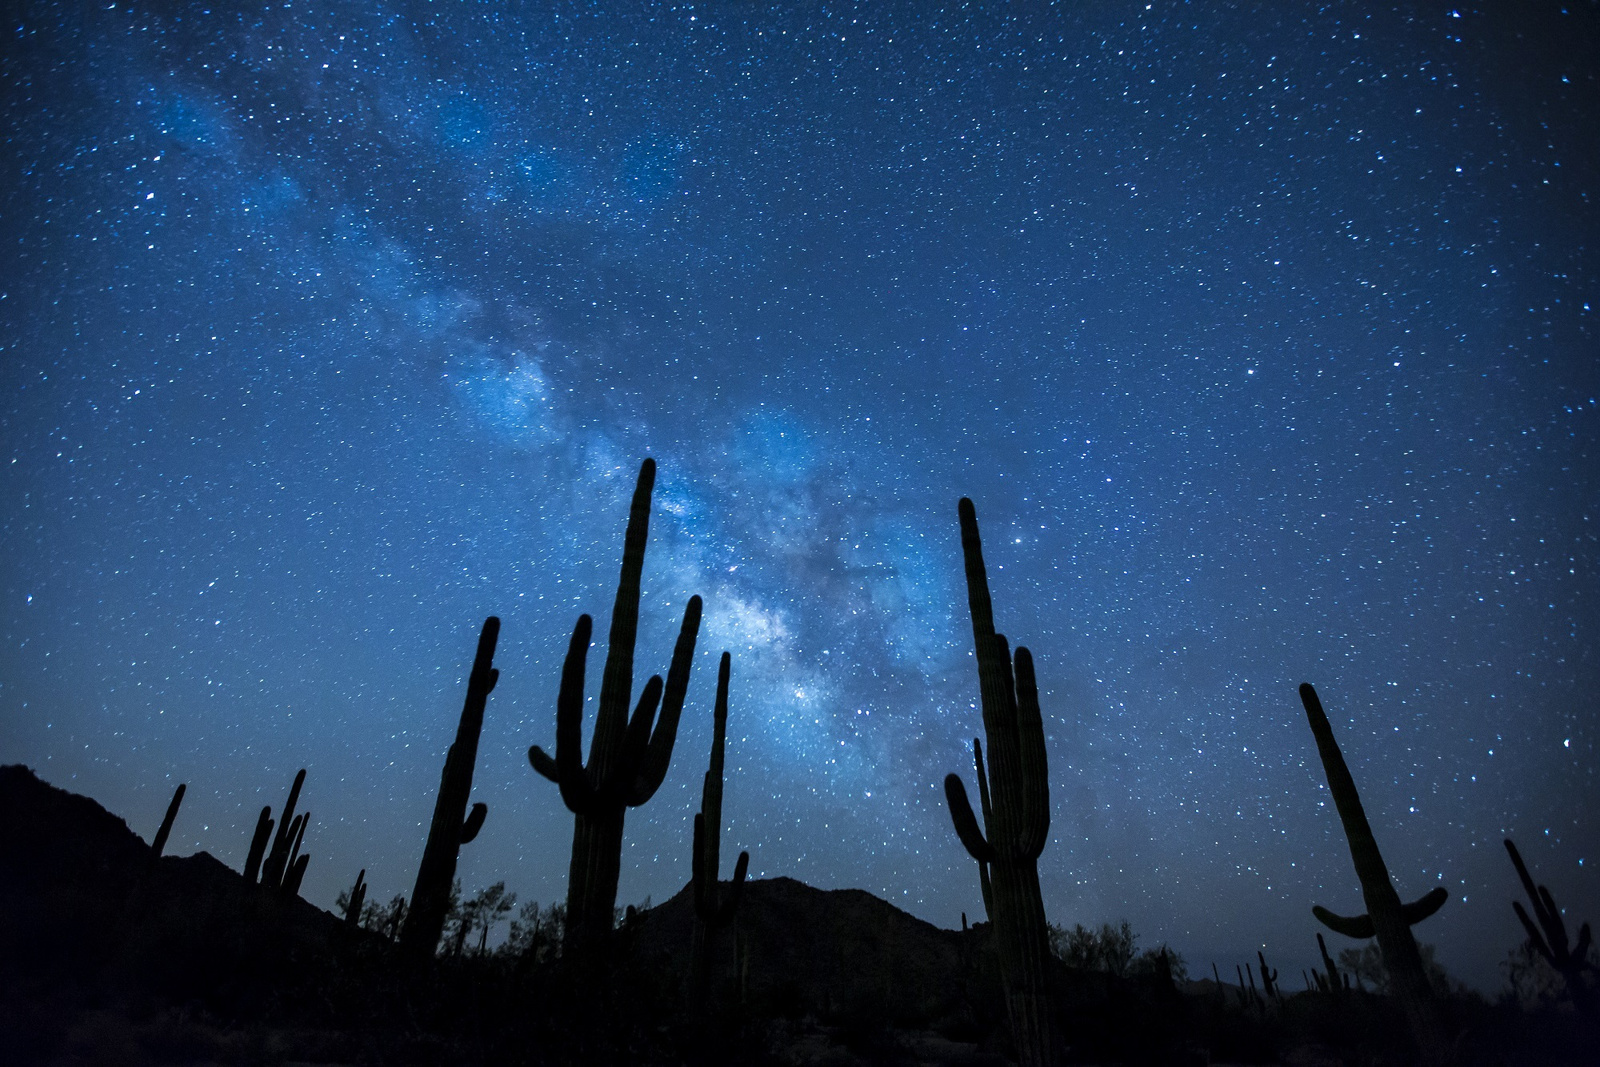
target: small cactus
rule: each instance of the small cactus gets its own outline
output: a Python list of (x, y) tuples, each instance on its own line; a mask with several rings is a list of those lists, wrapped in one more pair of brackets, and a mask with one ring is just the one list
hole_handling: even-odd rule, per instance
[(749, 862), (749, 853), (742, 850), (736, 864), (732, 883), (724, 896), (718, 880), (725, 744), (730, 666), (730, 655), (724, 651), (720, 661), (714, 712), (714, 734), (709, 766), (703, 780), (701, 812), (695, 815), (692, 850), (692, 884), (696, 918), (691, 953), (691, 987), (695, 1008), (703, 1009), (709, 994), (712, 952), (717, 931), (732, 922), (740, 902)]
[(498, 683), (499, 671), (492, 666), (500, 628), (500, 620), (492, 615), (484, 621), (469, 676), (466, 695), (455, 739), (447, 752), (434, 814), (399, 942), (411, 957), (425, 959), (433, 956), (444, 927), (461, 846), (475, 839), (486, 818), (487, 805), (479, 801), (467, 812), (478, 745), (488, 697)]
[(1268, 998), (1275, 999), (1281, 999), (1281, 994), (1277, 985), (1279, 973), (1277, 969), (1269, 968), (1262, 952), (1258, 949), (1259, 972), (1262, 978), (1262, 986), (1264, 995)]
[(186, 784), (179, 784), (174, 793), (159, 829), (152, 842), (153, 853), (158, 857), (162, 855), (172, 827), (186, 792)]

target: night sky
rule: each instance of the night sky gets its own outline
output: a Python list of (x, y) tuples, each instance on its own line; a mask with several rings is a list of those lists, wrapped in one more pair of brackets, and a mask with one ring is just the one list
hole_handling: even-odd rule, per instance
[(1293, 990), (1316, 954), (1311, 903), (1359, 913), (1361, 896), (1294, 686), (1318, 685), (1404, 899), (1443, 883), (1453, 900), (1417, 931), (1455, 975), (1491, 990), (1518, 932), (1502, 836), (1513, 835), (1573, 919), (1600, 918), (1596, 588), (1600, 139), (1600, 14), (1592, 3), (1368, 14), (1368, 5), (710, 4), (273, 3), (246, 7), (118, 3), (13, 6), (0, 55), (5, 150), (0, 212), (0, 757), (100, 801), (148, 839), (179, 780), (190, 785), (169, 849), (242, 864), (257, 812), (308, 767), (307, 899), (327, 907), (365, 866), (375, 901), (410, 891), (481, 620), (505, 620), (474, 787), (490, 818), (459, 869), (469, 892), (503, 878), (524, 902), (563, 900), (573, 820), (525, 752), (552, 743), (560, 657), (581, 611), (608, 625), (630, 489), (645, 455), (659, 462), (636, 679), (664, 671), (686, 597), (702, 593), (707, 615), (672, 770), (652, 803), (629, 813), (619, 904), (672, 896), (686, 881), (719, 652), (733, 653), (724, 862), (749, 848), (752, 875), (866, 889), (938, 925), (982, 915), (975, 867), (953, 834), (940, 786), (981, 728), (955, 513), (959, 496), (976, 501), (1001, 630), (1036, 654), (1049, 748), (1053, 825), (1040, 868), (1047, 914), (1060, 923), (1130, 920), (1146, 947), (1167, 940), (1201, 973), (1266, 952)]

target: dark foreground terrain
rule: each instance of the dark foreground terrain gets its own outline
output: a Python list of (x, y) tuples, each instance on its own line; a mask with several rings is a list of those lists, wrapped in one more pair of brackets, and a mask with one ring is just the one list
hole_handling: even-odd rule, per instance
[[(406, 967), (391, 942), (293, 896), (256, 886), (207, 854), (164, 858), (93, 800), (51, 787), (22, 766), (0, 767), (0, 1061), (9, 1064), (680, 1064), (1006, 1064), (1009, 1051), (986, 924), (964, 931), (939, 930), (862, 891), (821, 891), (784, 878), (748, 883), (736, 926), (721, 934), (706, 1007), (691, 1011), (686, 993), (694, 912), (687, 892), (626, 921), (618, 933), (616, 958), (598, 971), (561, 959), (469, 954)], [(1385, 998), (1356, 992), (1253, 998), (1214, 984), (1080, 971), (1062, 965), (1052, 978), (1072, 1062), (1171, 1063), (1406, 1064), (1414, 1059), (1399, 1015)], [(1569, 1014), (1453, 999), (1462, 1064), (1600, 1063), (1600, 1044)]]

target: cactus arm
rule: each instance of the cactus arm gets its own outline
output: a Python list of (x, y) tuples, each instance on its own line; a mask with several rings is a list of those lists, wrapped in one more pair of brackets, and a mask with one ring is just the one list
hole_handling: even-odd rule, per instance
[(1014, 657), (1017, 700), (1017, 734), (1023, 787), (1021, 791), (1021, 819), (1019, 851), (1024, 855), (1037, 860), (1047, 839), (1050, 822), (1047, 758), (1036, 679), (1031, 654), (1025, 647), (1019, 646)]
[(556, 761), (550, 756), (537, 744), (529, 747), (528, 754), (529, 762), (535, 771), (550, 781), (559, 783), (559, 773)]
[(658, 718), (643, 759), (637, 783), (629, 802), (633, 806), (640, 806), (651, 798), (664, 780), (668, 769), (687, 692), (694, 651), (703, 612), (701, 596), (695, 595), (688, 601), (670, 664)]
[(273, 838), (271, 847), (262, 866), (261, 879), (263, 883), (274, 886), (281, 885), (289, 858), (289, 850), (296, 827), (293, 821), (294, 812), (307, 771), (302, 767), (294, 778), (286, 803), (278, 820), (277, 831)]
[(487, 804), (482, 802), (476, 802), (462, 824), (459, 839), (459, 844), (468, 844), (474, 840), (484, 824), (488, 808)]
[(259, 879), (262, 860), (274, 825), (271, 816), (271, 805), (262, 807), (252, 839), (243, 871), (243, 877), (248, 884), (255, 884)]
[(1365, 939), (1373, 937), (1375, 932), (1371, 917), (1365, 914), (1353, 917), (1341, 916), (1320, 906), (1313, 906), (1313, 914), (1318, 921), (1335, 932), (1354, 939)]
[(647, 755), (651, 730), (662, 694), (663, 684), (660, 675), (652, 675), (642, 691), (624, 737), (622, 759), (603, 786), (608, 802), (632, 806), (646, 785), (640, 771)]
[(162, 855), (172, 827), (186, 791), (186, 784), (180, 783), (176, 789), (157, 833), (152, 842), (152, 850), (156, 856)]
[(1528, 935), (1529, 940), (1540, 955), (1553, 964), (1554, 956), (1541, 933), (1527, 914), (1520, 901), (1512, 901), (1512, 907)]
[(282, 886), (282, 890), (289, 896), (297, 896), (309, 862), (309, 854), (300, 854), (290, 867)]
[(1407, 925), (1414, 925), (1426, 919), (1438, 911), (1449, 898), (1449, 892), (1443, 887), (1437, 887), (1417, 900), (1401, 907), (1401, 914)]
[[(974, 762), (979, 791), (981, 811), (985, 828), (993, 824), (993, 814), (987, 774), (980, 740), (975, 737), (973, 741)], [(992, 921), (993, 915), (992, 883), (988, 863), (979, 860), (980, 895), (985, 908), (985, 913)]]
[[(581, 615), (575, 626), (563, 666), (557, 704), (557, 731), (555, 763), (561, 796), (569, 811), (582, 812), (590, 809), (595, 801), (594, 785), (583, 764), (582, 743), (583, 692), (587, 652), (592, 632), (592, 621), (589, 615)], [(539, 762), (530, 749), (530, 757), (537, 769)]]
[(1352, 777), (1342, 756), (1319, 698), (1311, 684), (1301, 684), (1299, 691), (1327, 777), (1329, 788), (1345, 831), (1353, 863), (1364, 891), (1369, 887), (1392, 886), (1386, 866), (1379, 851)]
[(959, 776), (953, 773), (946, 776), (944, 784), (947, 802), (957, 836), (970, 855), (981, 864), (994, 863), (997, 854), (979, 828), (963, 783)]

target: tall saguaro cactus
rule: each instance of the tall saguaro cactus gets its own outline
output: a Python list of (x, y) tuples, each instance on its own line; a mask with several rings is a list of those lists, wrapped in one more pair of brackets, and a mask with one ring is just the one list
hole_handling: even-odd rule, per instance
[(467, 813), (477, 752), (487, 700), (497, 683), (500, 672), (492, 666), (500, 628), (500, 619), (492, 615), (484, 621), (469, 676), (466, 695), (455, 739), (447, 751), (433, 818), (400, 938), (401, 949), (413, 958), (429, 959), (436, 949), (447, 916), (460, 846), (475, 839), (486, 818), (487, 805), (479, 801)]
[(1036, 863), (1046, 842), (1050, 818), (1046, 751), (1032, 655), (1019, 646), (1013, 659), (1005, 636), (996, 632), (974, 505), (964, 497), (958, 507), (969, 603), (978, 663), (983, 722), (988, 742), (988, 776), (983, 776), (982, 749), (975, 743), (984, 826), (980, 829), (959, 775), (949, 774), (944, 788), (955, 829), (966, 849), (987, 873), (985, 900), (995, 932), (1009, 1021), (1020, 1062), (1026, 1067), (1059, 1063), (1060, 1043), (1049, 1007), (1046, 982), (1048, 937)]
[(1319, 906), (1312, 907), (1315, 918), (1334, 931), (1357, 940), (1376, 936), (1393, 992), (1401, 1004), (1424, 1059), (1435, 1065), (1449, 1060), (1450, 1048), (1446, 1024), (1431, 988), (1410, 926), (1436, 913), (1448, 898), (1448, 891), (1439, 886), (1410, 904), (1402, 904), (1380, 853), (1357, 790), (1315, 689), (1309, 684), (1301, 684), (1299, 690), (1361, 886), (1367, 913), (1356, 917), (1339, 916)]
[(537, 772), (558, 784), (563, 801), (575, 817), (563, 951), (600, 964), (604, 959), (611, 939), (626, 808), (645, 804), (660, 786), (668, 769), (687, 688), (702, 611), (701, 597), (689, 598), (664, 687), (660, 676), (651, 676), (629, 717), (642, 575), (656, 465), (647, 458), (640, 469), (624, 539), (624, 551), (588, 764), (583, 764), (582, 727), (586, 659), (592, 631), (590, 615), (579, 617), (565, 658), (558, 697), (556, 752), (554, 759), (536, 744), (529, 749), (529, 761)]
[(739, 905), (749, 862), (749, 852), (741, 851), (728, 892), (724, 897), (718, 881), (720, 866), (720, 838), (724, 775), (724, 758), (731, 657), (726, 651), (721, 655), (714, 708), (714, 734), (708, 770), (703, 779), (701, 811), (695, 816), (692, 861), (692, 885), (696, 918), (692, 947), (691, 990), (694, 1006), (702, 1010), (708, 997), (712, 953), (717, 931), (732, 922)]

